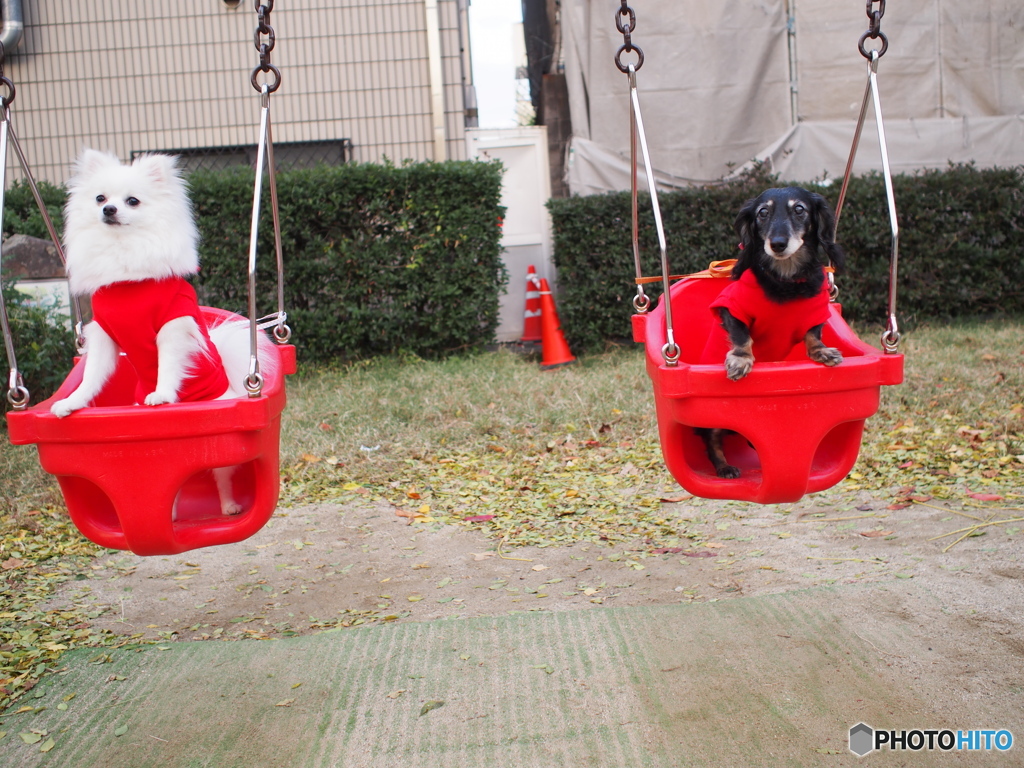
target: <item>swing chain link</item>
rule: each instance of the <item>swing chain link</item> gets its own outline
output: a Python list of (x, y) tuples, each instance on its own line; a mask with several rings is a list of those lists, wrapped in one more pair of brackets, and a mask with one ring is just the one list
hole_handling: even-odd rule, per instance
[(264, 383), (264, 378), (259, 372), (253, 371), (248, 374), (244, 381), (244, 387), (249, 395), (252, 397), (257, 397), (261, 394)]
[[(617, 51), (614, 58), (617, 67), (623, 74), (628, 74), (630, 65), (622, 63), (622, 53), (636, 52), (638, 59), (636, 63), (632, 65), (634, 71), (638, 71), (644, 63), (644, 54), (641, 48), (632, 44), (631, 35), (636, 26), (636, 15), (634, 10), (628, 5), (627, 0), (621, 0), (621, 5), (615, 16), (615, 22), (616, 28), (623, 36), (624, 41)], [(628, 23), (624, 23), (624, 18), (628, 19)]]
[(30, 400), (30, 392), (24, 385), (23, 380), (20, 373), (15, 372), (9, 383), (8, 391), (6, 397), (9, 403), (14, 410), (24, 410), (27, 406)]
[[(862, 56), (871, 61), (874, 51), (868, 51), (865, 46), (866, 39), (882, 39), (881, 49), (877, 49), (878, 58), (884, 55), (888, 47), (888, 38), (880, 29), (881, 20), (885, 12), (885, 0), (866, 0), (866, 11), (869, 21), (869, 28), (861, 37), (858, 43), (858, 48)], [(878, 8), (874, 7), (877, 2)]]
[(901, 334), (896, 326), (895, 319), (890, 320), (890, 327), (885, 330), (881, 335), (880, 339), (884, 350), (888, 354), (896, 354), (899, 350), (899, 344), (902, 338)]
[(276, 34), (270, 23), (270, 17), (274, 4), (274, 0), (254, 0), (254, 8), (258, 16), (258, 25), (254, 33), (254, 45), (259, 55), (259, 65), (252, 70), (251, 83), (256, 91), (262, 92), (263, 87), (258, 80), (258, 73), (273, 73), (273, 79), (268, 82), (268, 93), (275, 92), (281, 85), (281, 73), (278, 67), (271, 63), (271, 53), (276, 43)]
[(13, 81), (4, 74), (3, 65), (5, 61), (5, 50), (2, 42), (0, 42), (0, 87), (6, 88), (6, 94), (0, 97), (0, 108), (6, 110), (15, 99), (16, 91)]

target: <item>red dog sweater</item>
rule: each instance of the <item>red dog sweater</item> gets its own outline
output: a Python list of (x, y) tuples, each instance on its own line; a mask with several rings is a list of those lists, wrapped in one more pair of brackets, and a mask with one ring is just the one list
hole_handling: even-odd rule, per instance
[[(781, 303), (770, 300), (765, 294), (752, 270), (747, 270), (736, 280), (731, 282), (709, 306), (718, 321), (719, 315), (716, 308), (724, 307), (738, 320), (748, 326), (753, 344), (753, 355), (756, 362), (784, 361), (796, 345), (801, 344), (807, 332), (813, 327), (827, 321), (830, 317), (828, 280), (823, 282), (821, 291), (813, 297), (796, 299)], [(722, 364), (732, 347), (725, 329), (717, 321), (710, 332), (700, 363)]]
[(191, 317), (196, 321), (206, 345), (206, 351), (194, 354), (185, 377), (177, 393), (180, 402), (215, 399), (227, 391), (229, 383), (219, 354), (209, 337), (208, 328), (199, 310), (197, 296), (192, 286), (180, 276), (165, 279), (113, 283), (97, 290), (92, 297), (93, 319), (118, 344), (137, 374), (136, 400), (140, 403), (156, 389), (158, 370), (157, 334), (168, 321), (181, 317)]

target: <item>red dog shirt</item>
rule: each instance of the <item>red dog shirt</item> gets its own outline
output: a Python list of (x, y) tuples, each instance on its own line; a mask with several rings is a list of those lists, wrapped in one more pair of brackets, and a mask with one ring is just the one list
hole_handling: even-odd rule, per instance
[(136, 400), (140, 403), (156, 389), (158, 370), (157, 334), (168, 321), (181, 317), (191, 317), (196, 321), (206, 345), (206, 350), (193, 356), (186, 375), (177, 393), (179, 402), (216, 399), (226, 391), (229, 383), (219, 353), (210, 340), (206, 323), (200, 313), (195, 289), (181, 276), (164, 279), (113, 283), (97, 290), (92, 297), (93, 319), (118, 344), (137, 374)]
[[(830, 317), (828, 280), (823, 282), (821, 291), (813, 297), (796, 299), (780, 303), (770, 300), (765, 294), (752, 270), (747, 269), (737, 280), (731, 282), (709, 306), (718, 321), (720, 316), (716, 309), (722, 306), (749, 328), (753, 344), (754, 361), (767, 362), (784, 360), (797, 344), (801, 344), (806, 334), (811, 328), (827, 321)], [(709, 336), (699, 362), (721, 364), (732, 347), (725, 329), (716, 321)]]

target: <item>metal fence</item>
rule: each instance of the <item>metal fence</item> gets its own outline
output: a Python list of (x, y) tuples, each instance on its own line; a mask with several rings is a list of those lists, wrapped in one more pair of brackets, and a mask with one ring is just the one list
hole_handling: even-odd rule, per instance
[[(349, 138), (330, 141), (288, 142), (274, 142), (274, 153), (275, 167), (279, 170), (289, 170), (314, 167), (320, 165), (340, 165), (354, 160), (354, 146)], [(187, 148), (132, 151), (130, 159), (155, 151), (179, 156), (179, 167), (187, 174), (199, 170), (222, 170), (239, 166), (256, 167), (257, 144), (206, 148)]]

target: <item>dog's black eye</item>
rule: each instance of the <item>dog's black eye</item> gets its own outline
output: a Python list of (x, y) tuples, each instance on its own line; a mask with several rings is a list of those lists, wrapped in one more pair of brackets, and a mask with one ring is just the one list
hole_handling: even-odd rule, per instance
[(798, 215), (802, 215), (806, 212), (806, 208), (801, 204), (797, 203), (793, 208), (794, 213)]
[(140, 203), (139, 199), (134, 197), (130, 197), (126, 199), (126, 203), (131, 207), (137, 207)]
[(102, 203), (106, 202), (107, 198), (104, 195), (100, 194), (101, 195), (97, 195), (96, 200), (97, 203)]
[(770, 212), (767, 206), (759, 208), (756, 215), (758, 219), (761, 220), (768, 218)]

